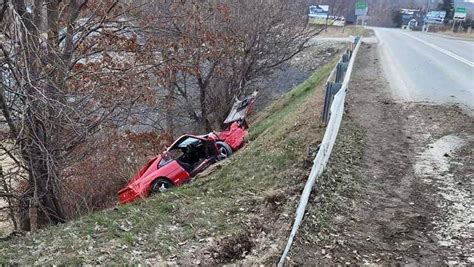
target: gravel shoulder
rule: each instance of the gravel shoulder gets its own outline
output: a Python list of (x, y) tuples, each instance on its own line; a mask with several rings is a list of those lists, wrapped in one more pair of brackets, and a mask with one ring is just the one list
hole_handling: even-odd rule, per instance
[(328, 169), (318, 182), (312, 197), (312, 201), (289, 258), (289, 263), (296, 265), (305, 264), (375, 264), (389, 265), (398, 264), (434, 265), (447, 264), (474, 264), (473, 170), (474, 130), (473, 118), (466, 114), (458, 106), (443, 106), (424, 103), (396, 102), (393, 98), (379, 62), (376, 45), (364, 44), (358, 56), (348, 95), (345, 117)]

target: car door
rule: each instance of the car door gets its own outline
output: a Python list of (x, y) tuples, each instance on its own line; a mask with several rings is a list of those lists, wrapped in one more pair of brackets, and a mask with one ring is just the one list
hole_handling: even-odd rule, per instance
[(191, 176), (191, 174), (186, 171), (176, 160), (171, 161), (171, 162), (160, 168), (160, 174), (162, 174), (162, 177), (168, 178), (175, 186), (178, 186), (188, 181)]
[(208, 167), (217, 161), (217, 154), (218, 152), (216, 148), (215, 142), (212, 140), (208, 140), (204, 141), (203, 139), (204, 150), (204, 154), (202, 155), (203, 159), (193, 170), (191, 173), (191, 176), (194, 176), (208, 168)]

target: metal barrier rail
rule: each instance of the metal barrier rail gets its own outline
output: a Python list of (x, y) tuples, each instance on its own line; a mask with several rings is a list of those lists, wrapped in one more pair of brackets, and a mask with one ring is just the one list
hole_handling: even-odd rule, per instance
[(332, 89), (334, 85), (330, 85), (329, 93), (326, 88), (325, 105), (323, 112), (323, 120), (326, 118), (327, 125), (325, 133), (318, 152), (315, 159), (309, 176), (303, 191), (296, 211), (295, 220), (285, 249), (278, 263), (279, 267), (283, 266), (292, 244), (295, 236), (302, 221), (311, 192), (316, 180), (322, 173), (327, 163), (336, 139), (341, 122), (344, 110), (344, 105), (345, 97), (356, 56), (362, 41), (362, 37), (356, 37), (348, 52), (343, 55), (340, 63), (338, 63), (328, 79), (328, 83), (332, 83), (331, 81), (335, 74), (335, 84), (342, 82), (340, 86), (336, 85), (337, 91)]

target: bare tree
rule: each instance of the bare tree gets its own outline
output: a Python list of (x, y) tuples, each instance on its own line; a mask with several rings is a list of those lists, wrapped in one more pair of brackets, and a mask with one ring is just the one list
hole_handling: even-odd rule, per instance
[[(27, 174), (26, 184), (19, 197), (20, 228), (25, 230), (46, 224), (64, 222), (66, 217), (62, 203), (62, 196), (68, 188), (62, 188), (63, 171), (89, 150), (82, 148), (87, 140), (99, 132), (103, 124), (117, 119), (144, 94), (130, 89), (137, 86), (144, 66), (135, 66), (133, 62), (116, 60), (118, 52), (126, 53), (135, 49), (136, 40), (127, 29), (124, 13), (125, 7), (117, 1), (57, 0), (27, 2), (23, 0), (9, 2), (3, 1), (4, 14), (1, 27), (5, 30), (2, 38), (6, 40), (0, 44), (2, 75), (0, 86), (0, 104), (14, 145), (10, 154)], [(80, 156), (77, 151), (83, 152)]]
[[(143, 12), (142, 18), (146, 18), (149, 36), (148, 40), (152, 40), (163, 49), (154, 57), (148, 57), (164, 63), (165, 69), (158, 69), (159, 86), (166, 89), (169, 93), (165, 99), (174, 101), (167, 106), (185, 110), (190, 119), (196, 122), (207, 131), (219, 125), (230, 108), (234, 97), (247, 93), (249, 83), (270, 72), (281, 64), (289, 60), (301, 51), (307, 42), (316, 33), (306, 27), (306, 6), (285, 1), (227, 1), (155, 1), (152, 9), (148, 7)], [(154, 19), (157, 13), (159, 19)]]

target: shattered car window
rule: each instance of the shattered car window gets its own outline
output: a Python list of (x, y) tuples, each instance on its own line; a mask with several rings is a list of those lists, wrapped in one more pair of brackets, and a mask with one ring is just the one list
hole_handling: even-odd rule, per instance
[(200, 140), (192, 137), (188, 137), (188, 138), (178, 144), (179, 149), (180, 148), (184, 148), (191, 144), (197, 143), (201, 141)]

